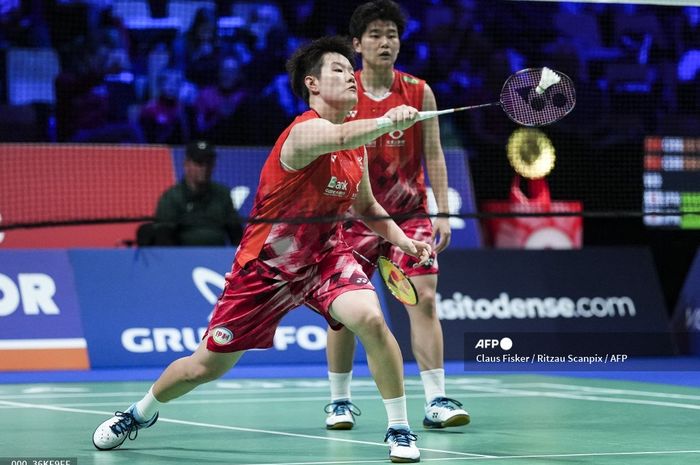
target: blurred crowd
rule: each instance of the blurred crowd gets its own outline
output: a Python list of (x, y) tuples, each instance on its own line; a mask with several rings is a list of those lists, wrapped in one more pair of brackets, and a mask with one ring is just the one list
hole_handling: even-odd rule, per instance
[[(6, 84), (0, 89), (0, 140), (182, 144), (202, 138), (218, 145), (269, 145), (304, 105), (292, 95), (283, 65), (300, 42), (329, 33), (347, 34), (347, 22), (358, 1), (331, 2), (322, 0), (251, 1), (184, 1), (184, 0), (0, 0), (0, 74)], [(398, 67), (427, 80), (436, 92), (439, 107), (462, 106), (497, 101), (503, 81), (517, 69), (548, 66), (570, 75), (577, 86), (579, 107), (559, 128), (585, 137), (622, 137), (609, 127), (631, 119), (639, 132), (663, 131), (665, 125), (696, 125), (700, 85), (700, 7), (663, 7), (650, 5), (494, 1), (494, 0), (414, 0), (403, 3), (410, 20), (404, 36)], [(478, 110), (445, 121), (445, 142), (471, 145), (476, 149), (502, 143), (513, 128), (502, 113)], [(56, 65), (36, 68), (54, 73), (47, 77), (20, 71), (15, 57), (27, 56), (27, 60), (55, 56)], [(22, 97), (22, 86), (52, 86), (44, 98)], [(52, 51), (32, 59), (31, 50)]]

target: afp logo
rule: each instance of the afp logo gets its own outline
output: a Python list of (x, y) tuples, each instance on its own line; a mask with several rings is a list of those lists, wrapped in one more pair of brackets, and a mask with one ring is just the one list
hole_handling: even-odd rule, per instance
[(506, 337), (499, 339), (480, 339), (476, 342), (475, 349), (495, 349), (500, 347), (502, 350), (507, 351), (513, 347), (513, 343), (512, 339), (508, 337)]

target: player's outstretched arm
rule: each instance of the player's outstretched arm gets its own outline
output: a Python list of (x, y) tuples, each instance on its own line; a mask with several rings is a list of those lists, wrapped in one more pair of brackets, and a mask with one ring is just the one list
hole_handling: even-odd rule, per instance
[[(417, 266), (427, 263), (430, 258), (431, 252), (431, 246), (425, 242), (413, 240), (406, 236), (399, 226), (391, 219), (372, 220), (366, 219), (364, 221), (370, 229), (380, 236), (401, 249), (406, 253), (419, 259)], [(377, 202), (372, 192), (368, 174), (367, 161), (365, 157), (365, 168), (358, 195), (353, 204), (353, 209), (361, 215), (370, 218), (375, 217), (387, 217), (389, 216), (385, 209)]]
[[(449, 213), (448, 198), (448, 181), (446, 165), (440, 138), (438, 118), (431, 118), (422, 122), (423, 140), (426, 167), (436, 201), (438, 213)], [(451, 237), (451, 228), (447, 217), (438, 217), (434, 220), (432, 240), (436, 253), (443, 251), (449, 244)], [(431, 111), (437, 109), (435, 97), (431, 88), (426, 83), (423, 100), (423, 110)]]
[(282, 147), (281, 156), (284, 164), (294, 169), (302, 169), (321, 155), (340, 150), (356, 148), (369, 142), (384, 134), (397, 129), (402, 130), (408, 128), (417, 122), (418, 111), (413, 107), (402, 105), (391, 109), (383, 117), (371, 119), (363, 119), (337, 124), (323, 118), (317, 118), (305, 121), (294, 126)]

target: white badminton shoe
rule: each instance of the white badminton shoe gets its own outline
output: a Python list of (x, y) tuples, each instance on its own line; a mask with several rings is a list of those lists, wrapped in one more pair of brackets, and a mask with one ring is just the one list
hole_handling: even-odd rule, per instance
[(140, 422), (134, 417), (133, 412), (135, 405), (131, 405), (125, 412), (117, 411), (114, 416), (109, 419), (98, 426), (93, 435), (93, 443), (96, 448), (100, 450), (109, 450), (117, 448), (128, 439), (132, 440), (136, 439), (138, 430), (151, 427), (157, 421), (159, 414), (157, 413), (149, 420), (144, 422)]
[(440, 428), (462, 426), (469, 424), (470, 420), (470, 415), (462, 408), (462, 404), (456, 400), (445, 397), (437, 397), (428, 404), (425, 409), (425, 417), (423, 421), (423, 426), (427, 428)]
[(336, 401), (326, 405), (324, 410), (328, 414), (326, 420), (325, 419), (326, 428), (332, 430), (349, 430), (353, 428), (355, 423), (354, 415), (361, 416), (361, 410), (348, 400), (344, 400), (342, 401)]
[(415, 444), (417, 436), (408, 429), (399, 429), (389, 428), (387, 432), (384, 441), (390, 446), (390, 461), (396, 463), (412, 463), (420, 461), (420, 452)]

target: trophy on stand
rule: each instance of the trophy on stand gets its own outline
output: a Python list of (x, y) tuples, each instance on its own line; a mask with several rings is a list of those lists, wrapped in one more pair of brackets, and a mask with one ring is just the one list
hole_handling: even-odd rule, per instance
[[(549, 138), (540, 130), (535, 128), (520, 128), (512, 133), (507, 144), (507, 153), (509, 161), (516, 173), (511, 184), (509, 200), (490, 200), (482, 203), (482, 209), (486, 212), (510, 215), (489, 218), (484, 221), (486, 236), (490, 244), (498, 248), (555, 249), (567, 249), (582, 247), (582, 217), (569, 214), (583, 211), (580, 201), (552, 201), (548, 185), (545, 178), (555, 166), (555, 149)], [(522, 189), (522, 179), (527, 180), (527, 195)], [(548, 216), (530, 216), (536, 213), (544, 213)], [(566, 213), (568, 216), (556, 216), (555, 213)], [(524, 213), (528, 216), (517, 216)]]

